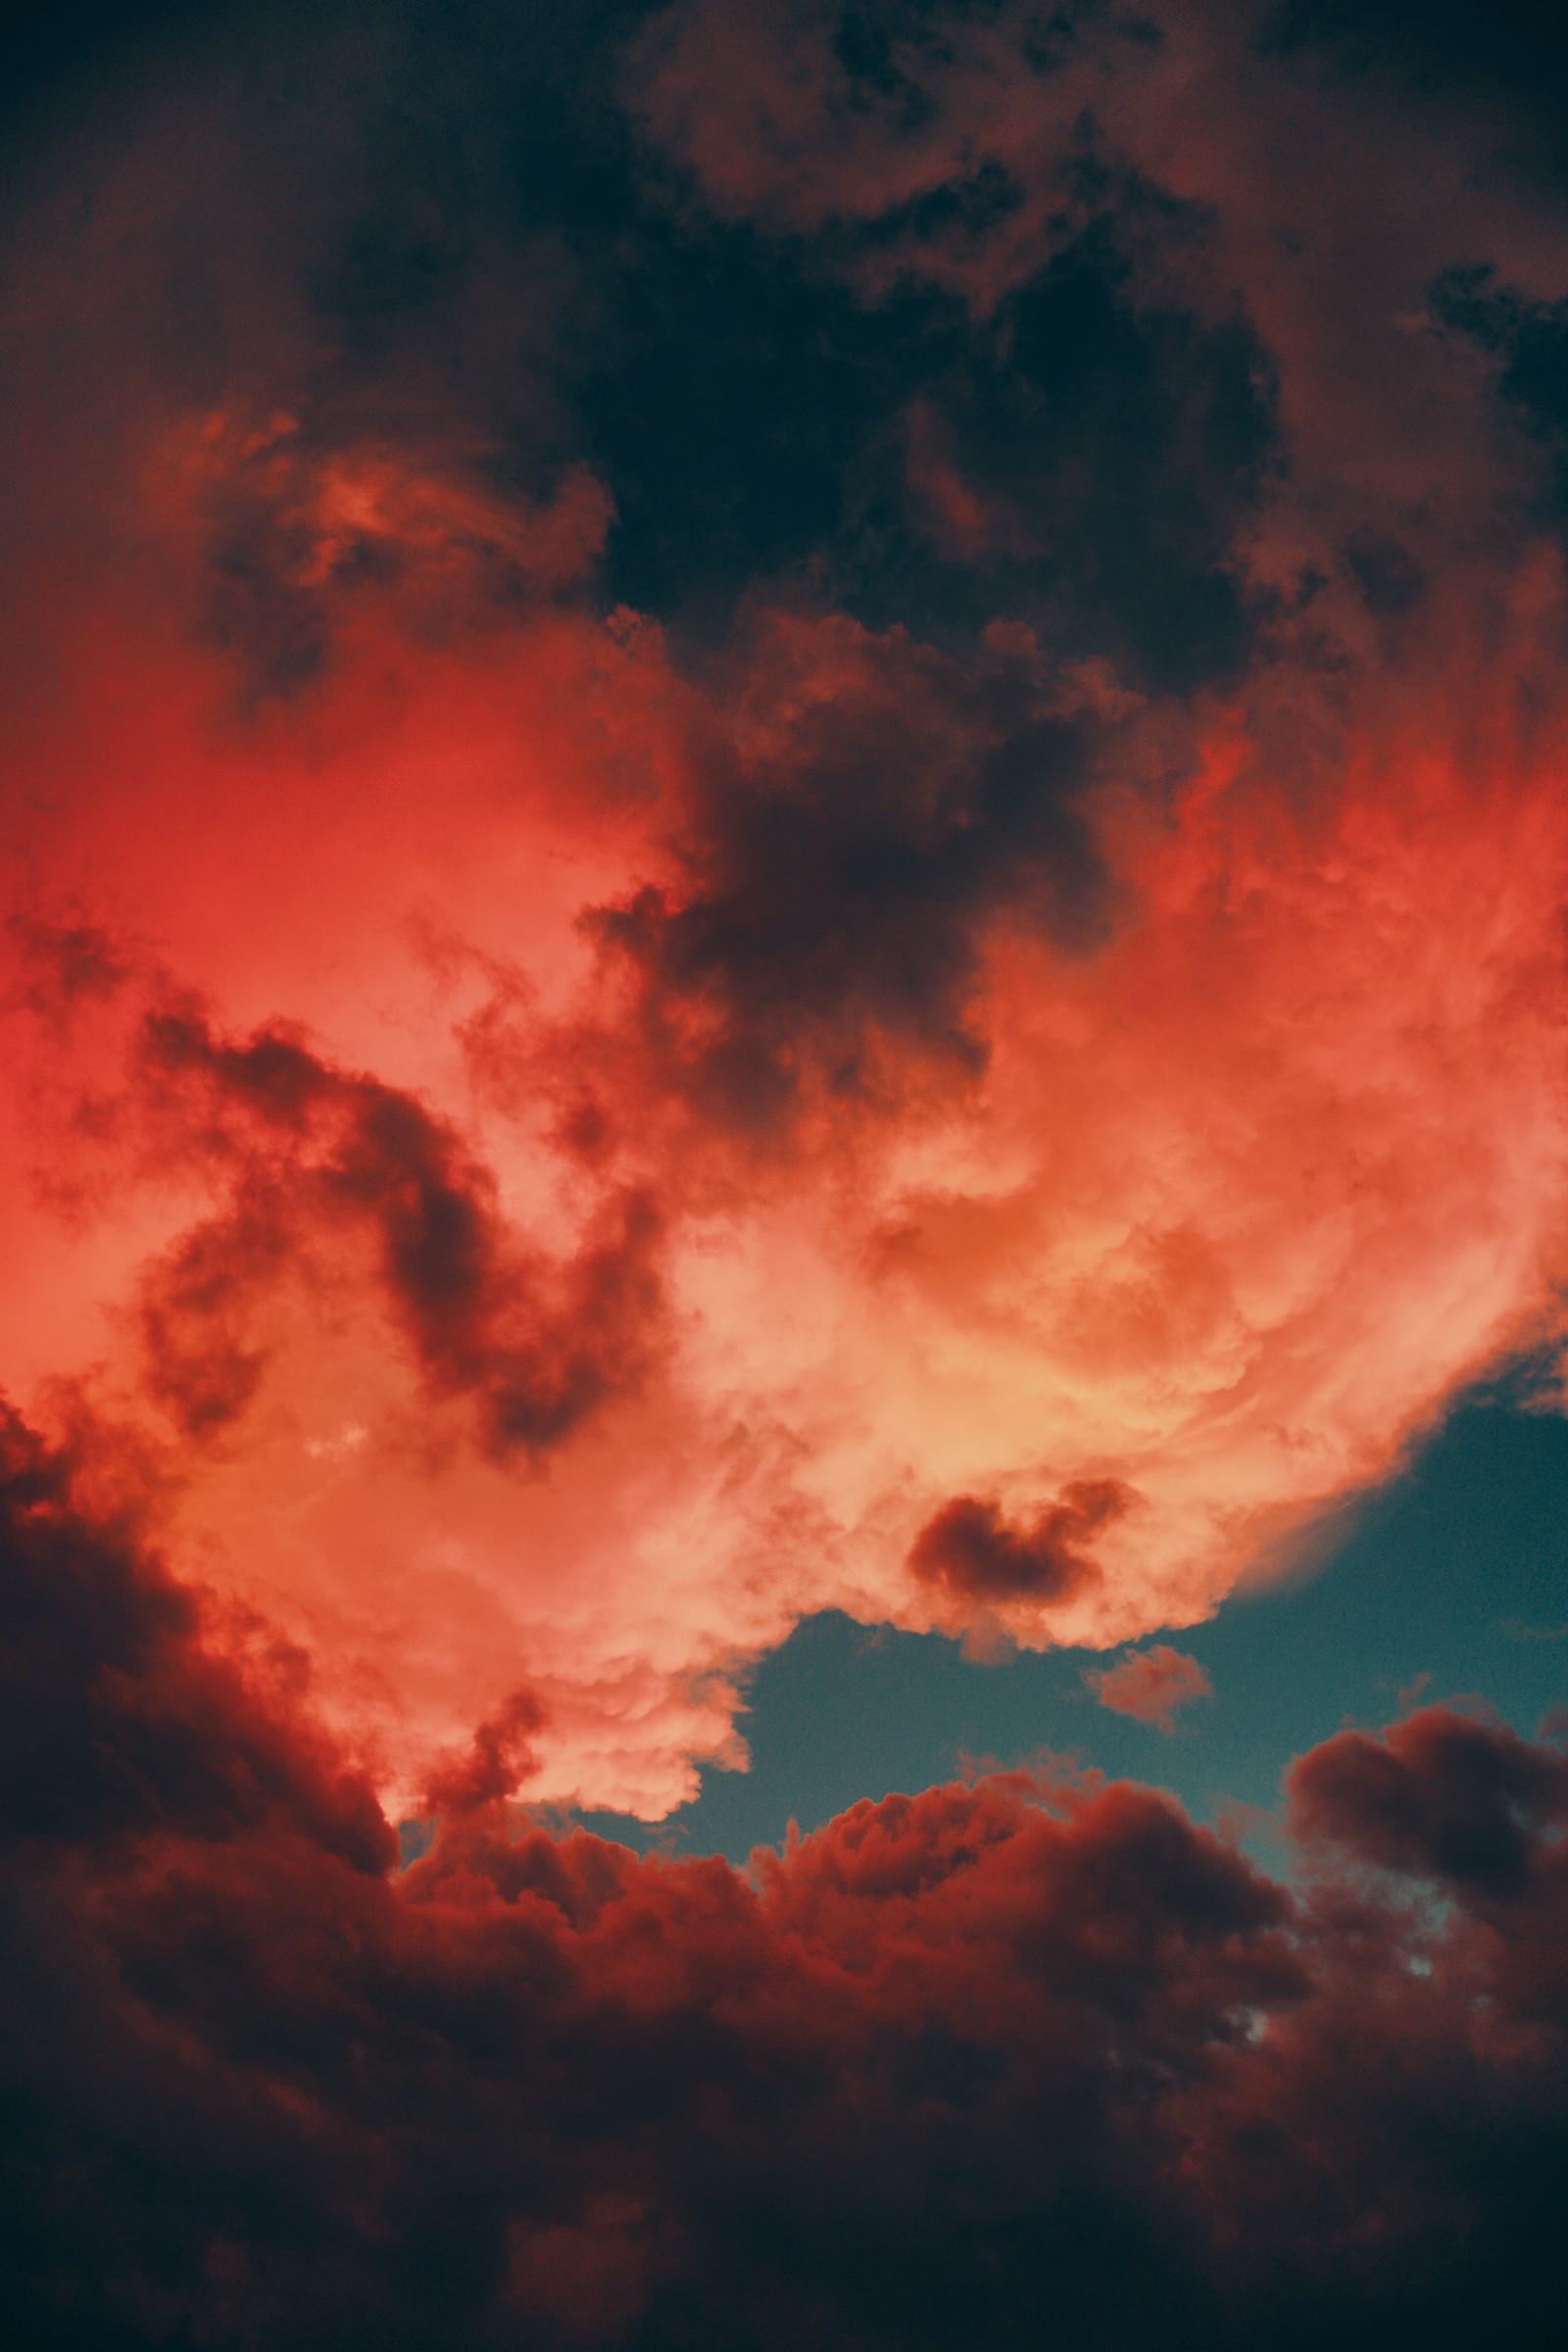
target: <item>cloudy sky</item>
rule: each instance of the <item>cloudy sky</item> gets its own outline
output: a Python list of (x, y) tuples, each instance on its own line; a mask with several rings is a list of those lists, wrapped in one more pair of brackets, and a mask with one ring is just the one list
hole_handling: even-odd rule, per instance
[(179, 2352), (992, 2352), (1469, 2341), (1540, 2293), (1568, 2160), (1568, 62), (1559, 28), (1521, 6), (982, 0), (453, 0), (89, 11), (31, 27), (3, 105), (0, 951), (0, 1846), (7, 2297), (30, 2344)]

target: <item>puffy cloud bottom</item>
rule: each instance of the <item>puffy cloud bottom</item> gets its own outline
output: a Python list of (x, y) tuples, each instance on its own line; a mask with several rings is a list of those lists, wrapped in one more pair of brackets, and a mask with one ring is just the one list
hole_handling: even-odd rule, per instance
[(1483, 1720), (1430, 1708), (1376, 1739), (1346, 1733), (1297, 1763), (1289, 1791), (1303, 1868), (1287, 1888), (1150, 1790), (1020, 1772), (865, 1804), (743, 1875), (721, 1861), (645, 1860), (581, 1834), (558, 1839), (495, 1803), (485, 1745), (527, 1732), (522, 1719), (482, 1733), (433, 1850), (404, 1873), (371, 1792), (310, 1726), (297, 1654), (204, 1615), (123, 1526), (93, 1520), (72, 1494), (74, 1468), (7, 1423), (0, 1764), (4, 1848), (5, 2301), (26, 2340), (84, 2346), (659, 2347), (1252, 2345), (1465, 2340), (1544, 2288), (1567, 2148), (1568, 1757)]

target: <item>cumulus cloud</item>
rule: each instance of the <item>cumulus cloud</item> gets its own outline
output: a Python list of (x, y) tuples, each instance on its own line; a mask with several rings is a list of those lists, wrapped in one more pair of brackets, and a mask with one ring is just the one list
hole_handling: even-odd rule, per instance
[(1048, 2330), (1072, 2347), (1469, 2343), (1547, 2297), (1568, 2120), (1568, 1768), (1561, 1745), (1446, 1706), (1324, 1741), (1290, 1771), (1288, 1881), (1152, 1791), (1066, 1770), (1006, 1772), (865, 1804), (751, 1865), (661, 1859), (543, 1825), (573, 1802), (664, 1818), (728, 1764), (748, 1668), (814, 1608), (992, 1644), (1141, 1644), (1090, 1678), (1102, 1702), (1168, 1732), (1207, 1678), (1167, 1642), (1404, 1453), (1479, 1371), (1563, 1336), (1568, 1199), (1563, 1075), (1565, 240), (1531, 43), (1505, 9), (1467, 46), (1465, 9), (720, 6), (296, 10), (266, 1), (55, 76), (5, 181), (0, 379), (8, 416), (0, 899), (0, 1380), (24, 1409), (0, 1418), (0, 1928), (7, 2144), (0, 2262), (13, 2333), (69, 2349), (540, 2345), (541, 2352), (1008, 2351)]
[(1167, 1644), (1155, 1644), (1146, 1651), (1133, 1651), (1109, 1669), (1088, 1671), (1087, 1683), (1102, 1705), (1141, 1722), (1154, 1725), (1168, 1735), (1174, 1734), (1176, 1711), (1198, 1698), (1212, 1695), (1212, 1683), (1200, 1662)]
[(172, 1560), (311, 1656), (321, 1714), (399, 1804), (460, 1768), (531, 1799), (671, 1811), (707, 1763), (743, 1760), (733, 1719), (745, 1667), (813, 1608), (992, 1641), (1115, 1644), (1198, 1621), (1338, 1498), (1390, 1471), (1460, 1385), (1511, 1350), (1558, 1337), (1568, 1182), (1562, 1081), (1560, 234), (1515, 87), (1408, 76), (1397, 44), (1347, 65), (1333, 28), (1210, 8), (1150, 13), (685, 7), (625, 34), (585, 8), (569, 39), (475, 14), (473, 67), (443, 82), (414, 17), (388, 11), (373, 50), (333, 11), (279, 46), (238, 26), (185, 77), (79, 123), (20, 202), (4, 361), (27, 460), (6, 492), (20, 549), (5, 645), (14, 775), (6, 861), (5, 1103), (25, 1148), (0, 1174), (0, 1371), (62, 1433), (87, 1400), (139, 1463)]
[(402, 1874), (370, 1788), (313, 1725), (298, 1653), (179, 1589), (134, 1530), (78, 1498), (88, 1463), (51, 1451), (12, 1416), (5, 1425), (3, 1802), (9, 2107), (27, 2123), (8, 2165), (3, 2258), (9, 2307), (27, 2341), (314, 2345), (337, 2338), (610, 2346), (798, 2344), (803, 2331), (938, 2347), (1011, 2345), (1048, 2301), (1067, 2342), (1233, 2344), (1407, 2332), (1457, 2346), (1489, 2309), (1546, 2291), (1547, 2215), (1568, 2107), (1561, 1961), (1568, 1771), (1560, 1752), (1442, 1708), (1313, 1750), (1295, 1767), (1290, 1796), (1308, 1873), (1287, 1888), (1163, 1797), (1122, 1784), (1016, 1773), (869, 1803), (750, 1868), (639, 1858), (579, 1832), (559, 1840), (505, 1807), (517, 1747), (538, 1725), (524, 1694), (483, 1731), (431, 1851)]
[[(178, 700), (151, 716), (155, 767), (111, 728), (81, 824), (117, 848), (117, 883), (18, 935), (9, 1081), (33, 1166), (7, 1227), (18, 1267), (8, 1356), (23, 1380), (89, 1379), (171, 1446), (168, 1535), (183, 1559), (286, 1621), (407, 1791), (524, 1679), (548, 1695), (532, 1794), (663, 1810), (692, 1790), (692, 1756), (731, 1754), (724, 1713), (740, 1662), (819, 1605), (906, 1624), (1108, 1644), (1201, 1617), (1257, 1553), (1337, 1494), (1387, 1469), (1457, 1382), (1546, 1325), (1564, 1203), (1555, 927), (1564, 852), (1546, 753), (1469, 704), (1480, 773), (1455, 772), (1444, 711), (1390, 704), (1326, 801), (1293, 809), (1246, 735), (1220, 738), (1162, 808), (1102, 777), (1090, 787), (1095, 851), (1054, 850), (1057, 786), (1020, 758), (988, 815), (960, 728), (917, 822), (898, 794), (847, 820), (856, 747), (888, 708), (881, 648), (861, 632), (798, 627), (793, 688), (818, 737), (802, 768), (794, 713), (759, 749), (746, 708), (699, 700), (661, 650), (574, 618), (524, 623), (510, 666), (442, 655), (362, 728), (364, 681), (238, 745)], [(742, 741), (763, 825), (736, 849), (715, 817), (709, 745)], [(1076, 939), (1050, 912), (1062, 875), (1093, 875)], [(943, 845), (995, 831), (971, 883)], [(256, 873), (283, 919), (234, 904), (235, 879)], [(621, 764), (640, 742), (660, 792), (628, 790)], [(564, 715), (546, 694), (552, 664), (574, 685)], [(140, 955), (122, 890), (162, 947)]]

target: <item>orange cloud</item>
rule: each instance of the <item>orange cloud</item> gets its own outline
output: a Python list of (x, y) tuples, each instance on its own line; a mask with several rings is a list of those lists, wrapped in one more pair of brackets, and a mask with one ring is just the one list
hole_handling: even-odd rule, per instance
[[(0, 1169), (0, 1377), (60, 1429), (90, 1408), (143, 1480), (179, 1571), (311, 1658), (318, 1706), (401, 1802), (529, 1693), (532, 1729), (492, 1743), (522, 1796), (668, 1812), (708, 1762), (741, 1762), (736, 1696), (746, 1665), (814, 1608), (990, 1641), (1108, 1646), (1199, 1621), (1400, 1459), (1461, 1386), (1513, 1351), (1558, 1341), (1568, 1229), (1560, 564), (1528, 507), (1532, 458), (1491, 407), (1495, 368), (1416, 308), (1459, 218), (1373, 154), (1324, 191), (1315, 86), (1255, 53), (1223, 11), (1188, 12), (1160, 44), (1088, 30), (1031, 65), (1023, 11), (890, 50), (910, 107), (851, 83), (816, 12), (765, 11), (728, 30), (699, 8), (657, 28), (641, 117), (715, 212), (796, 233), (825, 226), (864, 304), (914, 280), (963, 292), (976, 372), (1004, 366), (1008, 291), (1081, 233), (1085, 190), (1108, 189), (1127, 318), (1184, 318), (1176, 345), (1232, 328), (1282, 420), (1278, 447), (1205, 559), (1250, 599), (1248, 653), (1184, 696), (1054, 643), (984, 571), (1043, 544), (1005, 468), (969, 472), (945, 376), (893, 390), (881, 447), (915, 482), (907, 528), (977, 570), (961, 627), (858, 618), (815, 587), (760, 577), (700, 659), (599, 589), (618, 493), (540, 393), (522, 453), (431, 395), (409, 357), (327, 397), (285, 238), (233, 307), (198, 393), (127, 296), (201, 228), (148, 161), (186, 155), (189, 122), (95, 166), (92, 237), (43, 209), (36, 291), (9, 296), (29, 386), (24, 601), (9, 615), (3, 1108), (22, 1146)], [(1525, 292), (1549, 290), (1542, 213), (1514, 191), (1475, 214)], [(1017, 179), (1019, 203), (920, 211), (968, 158)], [(1203, 236), (1161, 243), (1133, 199), (1147, 184)], [(1348, 233), (1293, 251), (1309, 194)], [(1075, 140), (1090, 97), (1106, 143), (1100, 182)], [(1280, 234), (1254, 226), (1269, 138)], [(217, 178), (258, 239), (234, 148)], [(530, 367), (554, 350), (548, 318), (523, 307)], [(1402, 156), (1436, 135), (1420, 108), (1397, 117)]]
[(1195, 1699), (1212, 1694), (1211, 1680), (1198, 1661), (1166, 1644), (1156, 1644), (1148, 1650), (1130, 1653), (1110, 1669), (1089, 1671), (1084, 1680), (1102, 1704), (1113, 1711), (1155, 1726), (1168, 1735), (1175, 1733), (1175, 1712)]
[[(963, 803), (1006, 729), (1064, 728), (1060, 684), (969, 686), (925, 669), (931, 798), (857, 935), (845, 931), (871, 824), (911, 825), (903, 798), (841, 849), (831, 762), (866, 735), (908, 653), (841, 623), (791, 626), (788, 702), (749, 740), (751, 698), (698, 704), (657, 648), (578, 620), (549, 620), (477, 657), (431, 659), (380, 709), (357, 659), (298, 712), (235, 740), (182, 688), (100, 721), (93, 786), (44, 861), (74, 923), (19, 933), (8, 1084), (31, 1134), (32, 1189), (13, 1196), (6, 1374), (38, 1401), (61, 1377), (85, 1382), (166, 1449), (169, 1537), (193, 1574), (276, 1618), (315, 1659), (319, 1701), (394, 1788), (413, 1791), (525, 1682), (542, 1708), (521, 1791), (662, 1813), (692, 1791), (694, 1758), (741, 1759), (731, 1723), (738, 1669), (812, 1608), (1017, 1642), (1108, 1644), (1194, 1621), (1334, 1499), (1386, 1472), (1461, 1381), (1552, 1329), (1568, 1199), (1556, 925), (1568, 852), (1550, 757), (1484, 710), (1469, 667), (1463, 755), (1444, 705), (1368, 700), (1339, 776), (1301, 789), (1232, 717), (1163, 808), (1093, 767), (1143, 721), (1115, 717), (1068, 785), (1073, 825), (954, 885)], [(724, 838), (708, 815), (712, 759), (739, 741), (758, 831)], [(1098, 932), (1053, 939), (1039, 911), (1067, 873), (1099, 893)], [(600, 916), (657, 887), (657, 927), (628, 935)], [(795, 836), (801, 878), (767, 845)]]

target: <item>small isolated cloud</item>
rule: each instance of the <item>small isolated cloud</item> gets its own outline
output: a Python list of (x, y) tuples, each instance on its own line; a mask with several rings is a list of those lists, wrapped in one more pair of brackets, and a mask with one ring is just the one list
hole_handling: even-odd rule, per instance
[(1197, 1660), (1161, 1643), (1146, 1651), (1131, 1652), (1113, 1668), (1086, 1673), (1085, 1682), (1102, 1706), (1173, 1734), (1175, 1711), (1196, 1698), (1212, 1695), (1212, 1685), (1206, 1672)]

